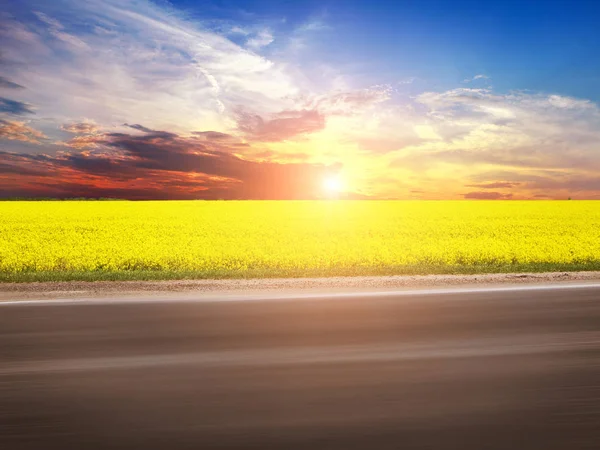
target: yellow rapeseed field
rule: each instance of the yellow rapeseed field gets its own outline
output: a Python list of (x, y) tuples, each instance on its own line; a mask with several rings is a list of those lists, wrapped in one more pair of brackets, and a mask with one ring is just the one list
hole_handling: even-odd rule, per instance
[(142, 202), (51, 201), (47, 202), (0, 202), (0, 279), (6, 281), (57, 279), (91, 279), (203, 278), (424, 273), (456, 273), (600, 269), (600, 202), (586, 201), (480, 201), (196, 201)]

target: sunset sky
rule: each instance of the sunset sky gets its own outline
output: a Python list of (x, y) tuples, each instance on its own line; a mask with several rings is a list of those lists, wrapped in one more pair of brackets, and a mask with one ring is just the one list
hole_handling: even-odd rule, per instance
[(310, 1), (78, 0), (7, 0), (0, 2), (0, 197), (114, 197), (135, 199), (326, 198), (332, 185), (342, 198), (455, 199), (600, 199), (600, 1), (488, 0)]

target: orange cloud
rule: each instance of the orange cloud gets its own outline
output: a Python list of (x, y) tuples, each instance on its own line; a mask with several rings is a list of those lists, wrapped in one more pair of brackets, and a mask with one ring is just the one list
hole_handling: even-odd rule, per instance
[(77, 149), (81, 149), (96, 148), (99, 143), (103, 141), (103, 137), (94, 135), (80, 135), (82, 136), (77, 136), (65, 142), (60, 142), (65, 146)]
[(43, 133), (28, 126), (23, 122), (4, 120), (0, 119), (0, 137), (5, 139), (22, 141), (37, 144), (41, 144), (43, 140), (48, 139)]
[(61, 126), (61, 129), (70, 133), (77, 134), (94, 134), (99, 131), (99, 127), (95, 124), (91, 122), (83, 122), (79, 123), (75, 123), (65, 124)]
[(300, 135), (307, 134), (325, 129), (325, 117), (321, 113), (315, 110), (282, 111), (276, 114), (270, 119), (265, 119), (259, 115), (238, 109), (236, 119), (239, 130), (246, 134), (247, 137), (254, 140), (266, 142), (273, 141), (282, 141), (294, 138)]
[(4, 197), (20, 196), (93, 197), (117, 197), (135, 199), (183, 199), (206, 198), (249, 199), (307, 199), (320, 198), (322, 181), (327, 174), (340, 168), (321, 164), (297, 163), (278, 163), (243, 159), (232, 153), (228, 140), (221, 134), (185, 137), (170, 133), (147, 129), (142, 135), (122, 133), (110, 133), (93, 136), (78, 136), (71, 145), (74, 149), (78, 145), (95, 145), (95, 150), (88, 152), (62, 152), (55, 156), (0, 152), (6, 167), (0, 167), (0, 172), (13, 175), (0, 180), (0, 190)]

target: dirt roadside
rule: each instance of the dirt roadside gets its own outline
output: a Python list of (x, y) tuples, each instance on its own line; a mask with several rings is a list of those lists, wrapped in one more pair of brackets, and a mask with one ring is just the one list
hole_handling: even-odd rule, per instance
[(0, 301), (24, 299), (80, 298), (148, 295), (169, 293), (230, 294), (271, 292), (276, 290), (285, 291), (317, 291), (321, 292), (342, 291), (429, 288), (439, 288), (455, 286), (493, 285), (502, 284), (521, 284), (600, 281), (600, 272), (562, 272), (556, 273), (489, 274), (475, 275), (444, 275), (398, 276), (346, 277), (278, 279), (150, 281), (132, 281), (114, 282), (110, 281), (86, 282), (0, 283)]

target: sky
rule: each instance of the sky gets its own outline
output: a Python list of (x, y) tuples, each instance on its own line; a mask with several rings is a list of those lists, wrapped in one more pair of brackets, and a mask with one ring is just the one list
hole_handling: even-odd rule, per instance
[(600, 199), (600, 27), (600, 2), (575, 0), (400, 0), (396, 1), (148, 0), (0, 0), (0, 197), (108, 197), (134, 199), (290, 199), (333, 198), (372, 199)]

